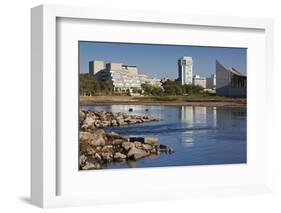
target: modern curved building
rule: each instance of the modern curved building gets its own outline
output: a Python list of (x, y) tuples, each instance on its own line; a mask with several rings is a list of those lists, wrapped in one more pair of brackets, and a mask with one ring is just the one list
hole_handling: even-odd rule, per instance
[(216, 95), (220, 96), (235, 97), (246, 97), (247, 95), (247, 77), (235, 69), (234, 68), (228, 69), (227, 69), (221, 64), (217, 61), (216, 62)]

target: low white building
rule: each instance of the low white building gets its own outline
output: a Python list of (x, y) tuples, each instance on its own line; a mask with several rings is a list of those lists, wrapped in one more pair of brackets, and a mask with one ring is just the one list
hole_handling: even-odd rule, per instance
[[(145, 83), (149, 83), (156, 86), (161, 86), (161, 84), (160, 79), (153, 78), (149, 78), (148, 76), (143, 74), (139, 74), (136, 66), (126, 65), (125, 65), (121, 63), (107, 63), (105, 67), (96, 72), (91, 71), (92, 69), (91, 64), (95, 64), (94, 60), (93, 62), (90, 62), (89, 71), (90, 74), (94, 74), (97, 80), (100, 81), (111, 81), (113, 85), (115, 91), (122, 91), (126, 92), (128, 91), (132, 92), (134, 90), (141, 90), (141, 85)], [(100, 60), (98, 64), (98, 65), (102, 64)], [(99, 68), (102, 66), (98, 66)]]
[(197, 85), (202, 87), (205, 88), (206, 88), (206, 78), (205, 77), (201, 77), (198, 75), (194, 75), (192, 79), (192, 81), (193, 85)]

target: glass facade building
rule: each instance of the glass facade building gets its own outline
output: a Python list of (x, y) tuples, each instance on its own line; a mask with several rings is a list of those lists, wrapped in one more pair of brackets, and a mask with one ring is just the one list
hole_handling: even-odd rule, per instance
[(188, 84), (192, 84), (193, 70), (193, 62), (192, 57), (184, 56), (178, 60), (178, 80), (181, 84), (182, 85)]

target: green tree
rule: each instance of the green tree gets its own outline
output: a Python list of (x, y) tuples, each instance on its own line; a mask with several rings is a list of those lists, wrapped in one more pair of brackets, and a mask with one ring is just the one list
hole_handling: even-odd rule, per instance
[(86, 96), (90, 96), (94, 95), (100, 91), (100, 86), (99, 84), (94, 77), (88, 74), (80, 74), (79, 77), (79, 87), (80, 95)]
[(203, 92), (204, 88), (198, 85), (193, 85), (192, 92), (194, 94), (198, 94)]
[(189, 84), (183, 85), (178, 84), (176, 81), (168, 80), (167, 81), (162, 84), (162, 85), (164, 89), (164, 93), (167, 95), (179, 95), (194, 94), (198, 94), (203, 92), (204, 88), (200, 86), (196, 85)]
[(111, 81), (107, 81), (103, 82), (100, 82), (101, 93), (102, 92), (108, 94), (112, 94), (114, 92), (114, 88), (113, 85)]
[(182, 95), (183, 93), (183, 89), (181, 85), (180, 85), (175, 81), (170, 80), (168, 79), (167, 81), (162, 84), (162, 85), (164, 89), (164, 93), (167, 95)]
[(141, 85), (141, 87), (146, 95), (151, 95), (158, 96), (163, 95), (163, 89), (159, 86), (153, 85), (149, 83), (145, 83)]

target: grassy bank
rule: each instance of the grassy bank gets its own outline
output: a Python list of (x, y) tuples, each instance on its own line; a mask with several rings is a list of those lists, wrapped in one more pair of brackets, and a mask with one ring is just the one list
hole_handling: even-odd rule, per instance
[(218, 96), (205, 95), (195, 94), (197, 95), (179, 96), (152, 96), (136, 97), (132, 98), (139, 101), (149, 101), (147, 100), (154, 101), (192, 101), (201, 101), (205, 102), (212, 101), (222, 101), (241, 102), (246, 102), (246, 98), (233, 98)]
[(198, 95), (180, 96), (146, 96), (142, 97), (120, 96), (113, 96), (115, 95), (107, 96), (80, 96), (80, 105), (96, 105), (117, 104), (124, 104), (159, 105), (172, 105), (170, 106), (178, 105), (211, 106), (246, 106), (246, 98), (231, 98), (218, 96), (202, 95)]

